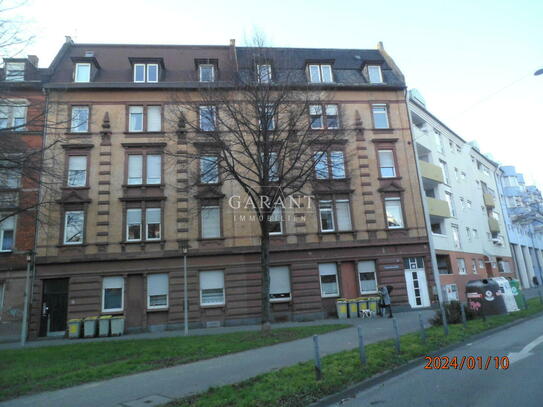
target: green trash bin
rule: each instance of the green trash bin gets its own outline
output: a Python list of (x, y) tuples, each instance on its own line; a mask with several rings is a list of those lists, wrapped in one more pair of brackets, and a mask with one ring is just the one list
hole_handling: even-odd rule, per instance
[(114, 336), (119, 336), (123, 334), (124, 333), (124, 329), (125, 317), (123, 316), (113, 316), (111, 319), (111, 335)]
[(84, 337), (87, 338), (95, 337), (96, 335), (97, 321), (98, 317), (94, 316), (90, 317), (85, 318), (83, 323), (84, 325)]
[(349, 318), (358, 318), (358, 300), (354, 299), (355, 300), (348, 300)]
[(68, 321), (68, 335), (70, 339), (76, 339), (81, 337), (81, 324), (82, 320), (80, 319), (71, 319), (69, 320)]
[(100, 337), (106, 337), (109, 335), (110, 327), (110, 321), (112, 317), (111, 315), (102, 315), (104, 316), (100, 316), (98, 323), (98, 332)]
[(339, 319), (346, 319), (348, 318), (348, 314), (347, 301), (344, 299), (338, 299), (336, 303), (337, 314)]
[(509, 283), (516, 302), (520, 310), (525, 309), (525, 300), (520, 287), (520, 283), (519, 280), (510, 280)]

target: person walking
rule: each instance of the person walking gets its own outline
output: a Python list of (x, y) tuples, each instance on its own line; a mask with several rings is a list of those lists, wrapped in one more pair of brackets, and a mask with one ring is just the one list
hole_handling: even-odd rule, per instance
[(381, 304), (383, 316), (384, 318), (384, 308), (388, 309), (388, 318), (393, 318), (391, 306), (391, 302), (390, 295), (388, 287), (383, 285), (384, 286), (381, 286), (379, 290), (381, 297)]

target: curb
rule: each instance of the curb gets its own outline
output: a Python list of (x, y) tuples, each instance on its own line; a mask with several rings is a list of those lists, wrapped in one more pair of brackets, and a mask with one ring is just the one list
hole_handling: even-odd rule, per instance
[(368, 379), (353, 385), (340, 392), (327, 396), (314, 403), (308, 405), (308, 407), (328, 407), (334, 403), (338, 403), (346, 399), (354, 398), (355, 395), (360, 392), (401, 374), (419, 365), (423, 365), (425, 356), (441, 356), (470, 342), (484, 338), (498, 332), (515, 326), (543, 315), (543, 311), (531, 315), (520, 319), (485, 331), (468, 337), (460, 342), (443, 347), (431, 352), (426, 355), (412, 360), (398, 367), (377, 374)]

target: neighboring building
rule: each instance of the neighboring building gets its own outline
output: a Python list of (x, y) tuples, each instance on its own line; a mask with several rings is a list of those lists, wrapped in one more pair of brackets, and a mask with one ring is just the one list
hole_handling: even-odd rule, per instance
[[(181, 132), (164, 114), (172, 103), (172, 92), (198, 100), (196, 90), (204, 86), (228, 86), (241, 71), (259, 69), (258, 77), (280, 78), (280, 69), (293, 70), (298, 84), (329, 92), (330, 104), (307, 112), (317, 123), (338, 125), (332, 116), (340, 110), (349, 121), (357, 122), (357, 135), (345, 140), (338, 149), (344, 156), (342, 176), (330, 176), (330, 187), (314, 191), (320, 204), (307, 213), (289, 212), (273, 237), (271, 257), (271, 299), (274, 320), (303, 320), (335, 314), (335, 300), (375, 294), (379, 284), (393, 285), (392, 304), (416, 307), (430, 306), (431, 299), (426, 285), (433, 286), (425, 226), (408, 117), (403, 75), (381, 47), (375, 50), (310, 49), (269, 48), (267, 64), (255, 66), (250, 48), (236, 48), (233, 40), (229, 46), (171, 46), (75, 44), (68, 39), (50, 67), (51, 79), (46, 85), (51, 119), (70, 122), (66, 131), (48, 131), (45, 141), (49, 144), (60, 138), (68, 139), (51, 152), (65, 160), (65, 177), (57, 187), (59, 201), (49, 207), (49, 216), (56, 221), (40, 226), (35, 291), (31, 335), (63, 334), (67, 319), (104, 314), (124, 314), (128, 331), (181, 326), (183, 322), (183, 286), (182, 247), (189, 243), (189, 319), (192, 327), (254, 323), (260, 322), (261, 299), (258, 224), (235, 222), (226, 200), (240, 190), (233, 182), (214, 179), (191, 179), (192, 162), (169, 155), (166, 151), (185, 152), (197, 147), (198, 132)], [(202, 131), (213, 124), (209, 121), (201, 122)]]
[(446, 300), (465, 300), (465, 286), (468, 281), (494, 276), (516, 277), (514, 269), (503, 216), (500, 205), (496, 177), (499, 173), (498, 165), (480, 152), (471, 144), (466, 142), (427, 110), (424, 101), (418, 92), (410, 90), (408, 103), (415, 143), (426, 197), (441, 283)]
[(501, 166), (502, 173), (500, 178), (500, 191), (503, 196), (502, 205), (510, 243), (517, 270), (524, 288), (534, 286), (533, 277), (537, 277), (540, 285), (542, 281), (543, 251), (543, 200), (540, 191), (534, 186), (526, 186), (523, 175), (517, 172), (513, 166)]
[(39, 164), (42, 141), (45, 98), (42, 92), (42, 82), (44, 71), (38, 67), (38, 58), (33, 55), (26, 58), (4, 58), (4, 65), (0, 72), (0, 338), (16, 337), (19, 333), (23, 310), (25, 280), (28, 252), (34, 249), (38, 195)]

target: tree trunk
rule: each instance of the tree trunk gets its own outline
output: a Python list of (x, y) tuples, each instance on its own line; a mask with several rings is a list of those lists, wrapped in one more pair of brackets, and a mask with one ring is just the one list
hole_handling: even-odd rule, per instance
[(269, 262), (269, 244), (268, 223), (264, 222), (261, 226), (262, 235), (261, 236), (261, 258), (262, 280), (262, 332), (270, 332), (271, 328), (271, 310), (269, 298), (270, 298), (270, 285)]

